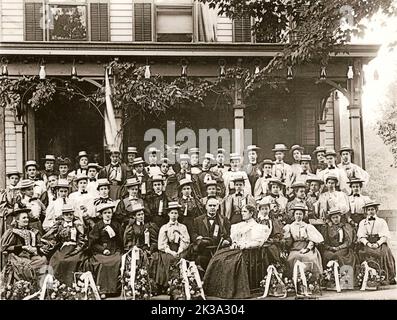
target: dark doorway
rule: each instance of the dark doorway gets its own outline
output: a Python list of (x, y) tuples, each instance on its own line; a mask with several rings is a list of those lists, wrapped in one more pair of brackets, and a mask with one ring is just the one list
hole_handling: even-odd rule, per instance
[(60, 156), (68, 157), (73, 161), (78, 152), (85, 149), (91, 156), (91, 160), (103, 161), (103, 144), (104, 120), (96, 108), (87, 102), (76, 99), (69, 100), (65, 97), (61, 95), (56, 95), (53, 101), (36, 112), (36, 135), (38, 150), (38, 155), (41, 159), (45, 154), (53, 154)]

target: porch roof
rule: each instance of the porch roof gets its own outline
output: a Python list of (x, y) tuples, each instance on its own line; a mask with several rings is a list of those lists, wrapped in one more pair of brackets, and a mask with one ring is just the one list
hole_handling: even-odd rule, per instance
[[(28, 42), (4, 42), (0, 43), (0, 54), (5, 55), (21, 55), (25, 56), (36, 55), (59, 56), (57, 55), (68, 56), (153, 56), (176, 57), (180, 56), (189, 57), (272, 57), (283, 50), (283, 44), (262, 44), (240, 43), (147, 43), (103, 42)], [(347, 52), (340, 51), (333, 53), (333, 56), (342, 57), (361, 57), (371, 59), (377, 55), (380, 45), (368, 44), (351, 44), (347, 46)]]

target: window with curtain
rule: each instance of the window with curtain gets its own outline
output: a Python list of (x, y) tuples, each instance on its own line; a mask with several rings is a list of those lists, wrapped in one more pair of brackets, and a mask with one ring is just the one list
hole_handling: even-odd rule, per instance
[(192, 6), (156, 6), (156, 34), (158, 42), (193, 42), (193, 10)]
[(82, 40), (87, 40), (87, 7), (84, 5), (67, 5), (49, 4), (49, 15), (50, 19), (49, 28), (49, 40), (53, 41)]

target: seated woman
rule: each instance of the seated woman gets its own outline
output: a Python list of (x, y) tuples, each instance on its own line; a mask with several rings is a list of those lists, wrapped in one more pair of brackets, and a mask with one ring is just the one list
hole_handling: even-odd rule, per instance
[(374, 260), (379, 264), (382, 270), (386, 271), (386, 281), (392, 284), (396, 284), (395, 260), (391, 251), (387, 244), (387, 239), (391, 237), (387, 223), (384, 219), (377, 217), (378, 208), (381, 204), (372, 201), (363, 206), (368, 218), (361, 221), (358, 228), (357, 235), (358, 241), (363, 245), (359, 251), (359, 256), (360, 262)]
[(97, 211), (100, 215), (101, 219), (94, 226), (89, 235), (89, 246), (88, 246), (91, 256), (85, 263), (85, 270), (92, 272), (96, 283), (100, 288), (101, 295), (113, 295), (118, 294), (120, 289), (119, 282), (119, 278), (121, 262), (121, 255), (123, 252), (123, 238), (120, 224), (112, 219), (113, 215), (114, 205), (113, 203), (103, 203), (97, 206)]
[(258, 223), (264, 225), (269, 231), (269, 237), (266, 241), (264, 245), (264, 252), (266, 255), (268, 264), (272, 264), (281, 263), (281, 257), (280, 259), (281, 251), (281, 242), (283, 238), (284, 234), (283, 228), (284, 226), (279, 219), (275, 217), (271, 217), (271, 202), (263, 198), (257, 205), (258, 211), (258, 216), (256, 220)]
[(328, 212), (328, 217), (332, 224), (325, 224), (324, 228), (322, 232), (324, 240), (323, 247), (324, 249), (322, 253), (323, 263), (325, 265), (331, 260), (337, 261), (340, 266), (345, 265), (350, 265), (355, 271), (356, 257), (352, 247), (356, 237), (354, 228), (349, 224), (341, 222), (341, 211), (337, 207)]
[(157, 245), (159, 230), (156, 224), (145, 221), (144, 206), (141, 204), (136, 204), (131, 207), (132, 220), (127, 226), (124, 233), (124, 249), (129, 250), (135, 246), (147, 252), (153, 252), (157, 249)]
[(181, 207), (178, 202), (169, 202), (167, 209), (169, 218), (169, 222), (160, 228), (158, 240), (158, 252), (154, 253), (152, 257), (150, 272), (152, 278), (158, 287), (157, 290), (159, 293), (165, 291), (168, 285), (170, 267), (177, 262), (181, 258), (185, 257), (190, 243), (190, 239), (187, 228), (185, 225), (178, 222), (178, 218)]
[(257, 223), (254, 219), (256, 212), (255, 206), (245, 205), (241, 211), (243, 222), (231, 225), (231, 237), (232, 243), (231, 247), (217, 251), (210, 261), (205, 274), (203, 288), (206, 295), (219, 297), (227, 299), (235, 298), (238, 299), (248, 298), (250, 295), (250, 291), (247, 266), (244, 256), (244, 249), (258, 248), (262, 246), (269, 237), (271, 231), (267, 226)]
[(133, 216), (132, 207), (135, 205), (140, 204), (142, 207), (144, 204), (144, 202), (140, 195), (140, 191), (139, 191), (141, 183), (138, 178), (134, 177), (127, 180), (125, 186), (128, 192), (128, 196), (121, 200), (118, 204), (114, 214), (114, 219), (119, 222), (122, 226), (124, 231), (130, 220), (133, 220)]
[(62, 211), (62, 216), (57, 219), (56, 222), (43, 237), (42, 240), (45, 244), (43, 247), (43, 251), (48, 255), (55, 251), (51, 258), (49, 263), (53, 269), (55, 278), (66, 285), (71, 285), (74, 281), (74, 272), (82, 271), (82, 264), (84, 257), (83, 252), (87, 243), (86, 238), (84, 235), (84, 227), (80, 219), (75, 214), (74, 208), (68, 204), (64, 204)]
[(3, 235), (1, 239), (1, 254), (8, 253), (7, 262), (1, 274), (1, 279), (4, 281), (1, 286), (12, 285), (15, 281), (24, 280), (39, 285), (37, 271), (43, 266), (47, 264), (47, 259), (40, 251), (40, 241), (39, 230), (29, 227), (29, 213), (30, 209), (23, 209), (15, 210), (10, 214), (14, 217), (10, 227)]
[(323, 271), (321, 256), (315, 245), (324, 241), (323, 237), (313, 225), (305, 223), (303, 219), (307, 210), (306, 205), (298, 203), (291, 209), (293, 212), (295, 221), (292, 223), (284, 226), (284, 237), (286, 241), (286, 246), (290, 251), (289, 255), (287, 259), (290, 274), (291, 275), (296, 261), (300, 261), (306, 264), (309, 269), (306, 268), (307, 271), (311, 271), (314, 277), (319, 277)]

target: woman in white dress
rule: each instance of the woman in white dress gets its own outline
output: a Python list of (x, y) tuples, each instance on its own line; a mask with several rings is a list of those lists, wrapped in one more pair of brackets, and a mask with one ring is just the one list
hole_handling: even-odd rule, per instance
[(248, 275), (248, 270), (244, 255), (244, 249), (260, 248), (268, 238), (270, 234), (270, 229), (265, 225), (257, 223), (254, 219), (256, 215), (256, 208), (250, 205), (247, 205), (242, 208), (242, 217), (243, 221), (235, 224), (231, 226), (231, 235), (232, 243), (231, 247), (217, 251), (210, 261), (205, 274), (203, 288), (207, 296), (215, 296), (227, 299), (237, 298), (238, 299), (248, 298), (250, 295), (250, 291)]
[(286, 246), (289, 247), (290, 252), (287, 261), (290, 273), (291, 273), (297, 260), (298, 261), (305, 263), (307, 271), (311, 271), (316, 278), (321, 275), (323, 271), (321, 255), (315, 246), (324, 241), (323, 237), (319, 231), (312, 225), (304, 222), (303, 218), (307, 209), (304, 204), (297, 203), (292, 209), (294, 213), (295, 222), (289, 224), (284, 227), (284, 238), (286, 241)]

